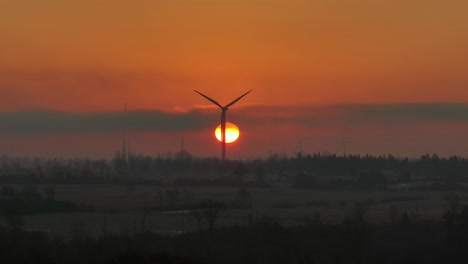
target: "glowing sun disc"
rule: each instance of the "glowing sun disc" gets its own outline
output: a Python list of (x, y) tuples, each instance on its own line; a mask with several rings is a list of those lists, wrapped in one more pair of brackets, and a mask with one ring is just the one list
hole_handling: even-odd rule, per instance
[[(238, 128), (235, 124), (228, 122), (226, 122), (226, 143), (231, 143), (237, 140), (239, 136), (240, 133)], [(217, 139), (221, 142), (221, 125), (218, 125), (216, 129), (215, 130), (215, 135)]]

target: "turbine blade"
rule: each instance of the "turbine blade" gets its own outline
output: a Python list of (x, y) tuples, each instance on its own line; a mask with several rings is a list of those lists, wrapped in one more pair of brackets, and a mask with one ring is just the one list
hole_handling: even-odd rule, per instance
[(223, 108), (218, 102), (213, 99), (212, 99), (209, 97), (205, 95), (200, 92), (199, 92), (196, 90), (194, 90), (194, 91), (205, 98), (221, 108)]
[(342, 148), (343, 144), (342, 142), (337, 148), (334, 153), (336, 155), (341, 148)]
[(245, 96), (251, 92), (253, 90), (251, 90), (247, 92), (230, 103), (225, 106), (225, 107), (229, 107), (236, 103), (238, 101)]

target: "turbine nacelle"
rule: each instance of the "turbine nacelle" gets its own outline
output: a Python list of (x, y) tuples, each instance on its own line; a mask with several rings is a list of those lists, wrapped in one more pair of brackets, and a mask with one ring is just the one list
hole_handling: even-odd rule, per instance
[(207, 96), (196, 90), (194, 90), (194, 91), (214, 104), (218, 106), (222, 110), (221, 117), (221, 130), (222, 148), (222, 158), (223, 162), (225, 159), (225, 155), (226, 137), (225, 138), (226, 132), (226, 121), (225, 112), (227, 111), (229, 107), (233, 105), (242, 98), (252, 91), (253, 90), (250, 90), (244, 94), (234, 100), (228, 104), (224, 106), (220, 104), (215, 100)]

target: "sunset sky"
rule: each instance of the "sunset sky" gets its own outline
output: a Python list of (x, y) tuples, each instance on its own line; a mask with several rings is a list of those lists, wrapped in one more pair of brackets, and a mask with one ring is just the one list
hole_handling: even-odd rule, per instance
[[(351, 141), (346, 147), (347, 154), (388, 154), (415, 157), (425, 153), (468, 156), (468, 1), (462, 0), (201, 0), (14, 0), (0, 0), (0, 154), (57, 157), (111, 157), (118, 150), (124, 130), (134, 152), (151, 155), (179, 151), (182, 136), (187, 150), (196, 156), (219, 156), (220, 149), (213, 132), (219, 121), (220, 111), (192, 90), (198, 90), (214, 98), (224, 105), (248, 90), (254, 91), (227, 111), (227, 120), (237, 124), (242, 132), (239, 141), (228, 147), (227, 158), (247, 158), (264, 157), (275, 152), (293, 154), (301, 145), (304, 152), (344, 153), (339, 147), (341, 141)], [(122, 112), (127, 102), (128, 112)]]

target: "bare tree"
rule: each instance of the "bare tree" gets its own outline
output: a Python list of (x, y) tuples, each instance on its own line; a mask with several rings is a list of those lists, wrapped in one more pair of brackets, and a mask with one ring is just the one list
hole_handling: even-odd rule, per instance
[(146, 229), (146, 223), (148, 216), (149, 218), (150, 212), (150, 208), (147, 206), (144, 207), (142, 218), (141, 221), (141, 233), (144, 233)]
[(219, 217), (219, 214), (226, 208), (225, 204), (220, 202), (216, 202), (210, 199), (199, 204), (199, 209), (190, 211), (190, 214), (194, 217), (197, 222), (199, 230), (200, 232), (206, 222), (208, 224), (208, 228), (211, 232), (213, 230), (216, 222)]
[(215, 202), (211, 199), (206, 202), (206, 209), (204, 210), (206, 221), (207, 219), (209, 231), (210, 230), (211, 232), (214, 228), (215, 223), (221, 211), (225, 210), (225, 205), (219, 202)]
[(191, 210), (190, 213), (195, 219), (196, 220), (199, 232), (201, 232), (203, 228), (204, 222), (204, 216), (202, 210)]
[(175, 187), (174, 188), (170, 190), (166, 190), (166, 198), (168, 199), (169, 203), (170, 206), (173, 207), (176, 205), (179, 199), (180, 192), (179, 188)]
[(445, 213), (443, 217), (449, 227), (451, 227), (455, 225), (459, 225), (461, 221), (461, 210), (462, 208), (461, 201), (460, 197), (456, 194), (449, 194), (444, 197), (444, 199), (448, 202), (448, 206), (449, 206)]
[(45, 199), (48, 201), (55, 201), (55, 187), (51, 185), (50, 185), (44, 188), (46, 189), (44, 189), (45, 195)]

